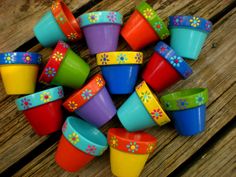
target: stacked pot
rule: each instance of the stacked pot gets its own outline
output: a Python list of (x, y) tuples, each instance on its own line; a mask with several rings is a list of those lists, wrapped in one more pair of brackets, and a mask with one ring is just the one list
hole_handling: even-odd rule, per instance
[[(74, 172), (82, 168), (97, 156), (101, 156), (109, 145), (110, 151), (111, 170), (114, 175), (134, 177), (139, 176), (150, 154), (155, 150), (157, 142), (156, 137), (141, 131), (154, 126), (159, 127), (168, 123), (172, 120), (179, 134), (185, 136), (193, 136), (205, 130), (205, 123), (206, 106), (208, 99), (208, 90), (204, 88), (191, 88), (164, 95), (159, 100), (155, 93), (160, 93), (179, 81), (189, 78), (193, 71), (184, 58), (196, 60), (207, 37), (212, 27), (211, 22), (200, 17), (186, 16), (169, 16), (169, 29), (151, 6), (144, 2), (140, 3), (135, 9), (133, 13), (123, 26), (122, 14), (115, 11), (97, 11), (83, 14), (76, 19), (66, 5), (61, 0), (56, 0), (52, 5), (51, 10), (46, 13), (35, 26), (34, 31), (36, 37), (42, 46), (54, 48), (39, 78), (39, 82), (49, 87), (54, 87), (35, 91), (37, 76), (42, 57), (39, 53), (27, 52), (9, 52), (0, 54), (0, 66), (3, 83), (7, 94), (14, 95), (25, 95), (16, 100), (17, 108), (22, 111), (36, 133), (41, 136), (50, 134), (57, 131), (62, 130), (62, 134), (55, 157), (57, 164), (67, 171)], [(65, 42), (75, 42), (83, 37), (85, 38), (90, 54), (95, 55), (97, 64), (101, 69), (101, 74), (96, 74), (88, 80), (90, 69), (89, 65)], [(142, 81), (137, 84), (139, 72), (144, 61), (144, 54), (140, 50), (156, 42), (153, 53), (141, 74)], [(124, 128), (109, 128), (107, 139), (99, 129), (114, 117), (116, 114)], [(117, 111), (110, 94), (117, 95), (130, 95)], [(117, 51), (120, 34), (134, 51)], [(68, 97), (64, 100), (63, 86), (74, 90), (72, 94), (67, 93)], [(69, 113), (77, 116), (69, 116), (64, 120), (62, 106)], [(170, 46), (160, 40), (167, 38), (170, 34)]]

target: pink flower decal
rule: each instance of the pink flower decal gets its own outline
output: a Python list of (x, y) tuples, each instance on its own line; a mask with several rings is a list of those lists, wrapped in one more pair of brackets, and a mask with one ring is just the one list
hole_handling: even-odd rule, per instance
[(89, 144), (86, 150), (86, 153), (93, 155), (95, 154), (96, 148), (95, 146), (91, 146)]

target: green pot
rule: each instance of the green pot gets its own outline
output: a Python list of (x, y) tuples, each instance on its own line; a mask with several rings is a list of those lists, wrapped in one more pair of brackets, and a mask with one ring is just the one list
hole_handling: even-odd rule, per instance
[(79, 56), (75, 53), (69, 48), (68, 48), (67, 52), (56, 74), (51, 83), (51, 84), (56, 85), (60, 85), (76, 89), (81, 87), (84, 83), (88, 76), (90, 71), (90, 68), (88, 64)]

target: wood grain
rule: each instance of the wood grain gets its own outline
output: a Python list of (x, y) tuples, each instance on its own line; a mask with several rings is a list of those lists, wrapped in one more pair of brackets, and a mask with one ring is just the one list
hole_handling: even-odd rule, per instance
[(216, 144), (213, 145), (215, 146), (202, 155), (200, 159), (195, 162), (182, 176), (185, 177), (190, 177), (188, 176), (195, 177), (199, 176), (203, 177), (207, 176), (208, 177), (213, 177), (217, 176), (226, 177), (232, 176), (230, 177), (236, 176), (236, 160), (235, 162), (236, 156), (236, 129), (234, 126), (234, 129), (229, 132), (218, 140)]
[[(170, 125), (160, 128), (151, 128), (146, 131), (156, 136), (159, 140), (159, 145), (157, 149), (153, 154), (147, 164), (141, 176), (166, 176), (172, 172), (202, 146), (217, 132), (236, 115), (235, 105), (236, 87), (236, 75), (235, 71), (236, 61), (233, 59), (236, 53), (236, 39), (231, 37), (235, 34), (236, 9), (234, 9), (217, 23), (214, 26), (214, 30), (207, 42), (198, 61), (192, 63), (194, 74), (188, 80), (180, 82), (169, 90), (186, 87), (208, 87), (210, 96), (207, 112), (207, 126), (205, 132), (195, 137), (189, 137), (189, 138), (178, 136), (172, 126)], [(60, 169), (53, 161), (53, 156), (56, 147), (55, 145), (51, 147), (44, 153), (43, 153), (19, 171), (16, 175), (23, 175), (36, 174), (40, 176), (44, 176), (49, 173), (53, 176), (76, 176), (76, 175), (89, 177), (100, 176), (111, 176), (108, 152), (103, 156), (94, 160), (93, 162), (78, 173), (74, 174), (67, 173)], [(112, 125), (117, 125), (116, 120), (112, 120)], [(218, 47), (212, 47), (214, 43)], [(144, 55), (149, 56), (148, 52)]]
[[(5, 52), (14, 50), (29, 40), (34, 37), (33, 30), (34, 26), (44, 13), (50, 9), (51, 4), (54, 0), (22, 0), (18, 1), (12, 0), (1, 0), (0, 5), (0, 42), (1, 40), (0, 47), (0, 52)], [(69, 5), (69, 6), (73, 12), (82, 6), (91, 1), (89, 0), (65, 0), (64, 2)]]

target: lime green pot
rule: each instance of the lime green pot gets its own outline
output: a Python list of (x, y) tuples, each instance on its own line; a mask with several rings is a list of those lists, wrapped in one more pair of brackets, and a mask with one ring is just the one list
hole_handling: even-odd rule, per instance
[(88, 76), (90, 71), (90, 67), (89, 66), (80, 56), (75, 53), (69, 48), (63, 60), (57, 73), (53, 79), (51, 84), (56, 85), (61, 85), (72, 88), (77, 89), (75, 88), (80, 88), (84, 83)]

